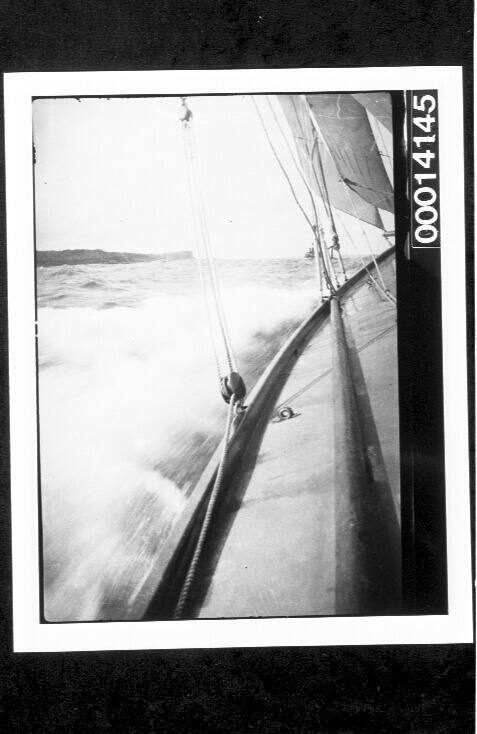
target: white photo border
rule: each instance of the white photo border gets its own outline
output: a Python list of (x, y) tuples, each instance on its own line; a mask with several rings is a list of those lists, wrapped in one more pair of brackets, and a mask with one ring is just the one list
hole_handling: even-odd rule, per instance
[[(5, 109), (8, 289), (13, 600), (14, 652), (26, 652), (284, 646), (462, 643), (473, 642), (471, 548), (467, 426), (467, 386), (462, 67), (453, 66), (415, 67), (200, 71), (78, 72), (17, 73), (4, 75)], [(121, 622), (40, 623), (36, 364), (35, 341), (35, 289), (32, 148), (32, 96), (77, 96), (231, 94), (327, 91), (437, 89), (439, 98), (441, 235), (446, 501), (448, 588), (448, 615)]]

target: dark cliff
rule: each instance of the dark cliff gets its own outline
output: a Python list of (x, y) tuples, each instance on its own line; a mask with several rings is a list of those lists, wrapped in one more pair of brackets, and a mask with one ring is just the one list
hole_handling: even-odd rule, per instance
[(36, 256), (36, 262), (37, 266), (47, 267), (64, 265), (91, 264), (103, 263), (108, 264), (129, 263), (160, 260), (163, 261), (168, 261), (193, 257), (191, 251), (184, 251), (155, 254), (149, 254), (118, 252), (110, 252), (99, 249), (92, 250), (84, 249), (74, 249), (72, 250), (51, 250), (37, 251)]

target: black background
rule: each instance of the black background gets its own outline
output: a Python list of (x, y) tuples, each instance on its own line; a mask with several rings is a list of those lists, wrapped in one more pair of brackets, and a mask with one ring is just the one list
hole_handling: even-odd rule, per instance
[[(0, 278), (1, 316), (0, 348), (2, 359), (0, 394), (1, 421), (0, 568), (0, 662), (2, 731), (28, 732), (165, 732), (169, 731), (346, 732), (474, 732), (474, 650), (472, 645), (240, 649), (226, 650), (12, 654), (10, 515), (8, 457), (7, 302), (3, 152), (2, 148)], [(472, 53), (473, 3), (453, 0), (371, 1), (366, 0), (265, 2), (230, 0), (157, 0), (126, 2), (93, 0), (3, 1), (0, 5), (0, 69), (5, 72), (28, 71), (261, 68), (456, 64), (464, 66), (464, 76), (468, 242), (472, 243)], [(473, 302), (473, 249), (468, 245), (469, 303)], [(473, 354), (473, 312), (468, 312), (469, 354)]]

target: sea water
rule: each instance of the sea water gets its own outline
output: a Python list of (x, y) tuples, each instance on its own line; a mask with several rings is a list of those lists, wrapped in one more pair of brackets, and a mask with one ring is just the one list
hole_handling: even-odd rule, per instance
[[(52, 621), (119, 619), (159, 557), (162, 545), (223, 434), (226, 408), (220, 395), (209, 326), (196, 261), (183, 261), (64, 266), (37, 269), (37, 286), (39, 333), (39, 416), (43, 594), (45, 619)], [(249, 390), (293, 329), (319, 304), (312, 260), (219, 260), (217, 267), (224, 309), (238, 366)]]

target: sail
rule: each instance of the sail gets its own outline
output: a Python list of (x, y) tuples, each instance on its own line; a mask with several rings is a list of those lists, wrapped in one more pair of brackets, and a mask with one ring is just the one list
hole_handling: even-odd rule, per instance
[(357, 193), (368, 203), (394, 213), (393, 191), (381, 158), (375, 138), (364, 107), (350, 94), (320, 94), (306, 96), (320, 132), (343, 180), (351, 190)]
[(367, 111), (371, 113), (374, 117), (386, 127), (388, 131), (392, 132), (392, 114), (391, 99), (389, 94), (384, 92), (370, 92), (368, 93), (357, 93), (352, 95), (358, 102), (364, 106)]
[[(289, 95), (277, 95), (293, 135), (303, 171), (312, 190), (323, 199), (323, 183), (319, 161), (320, 156), (329, 199), (333, 207), (352, 216), (358, 217), (362, 220), (379, 228), (384, 229), (378, 209), (350, 188), (344, 186), (341, 176), (328, 150), (321, 140), (314, 135), (313, 125), (306, 105), (300, 97)], [(311, 166), (311, 156), (313, 152), (313, 157)]]

